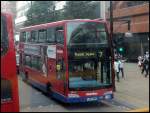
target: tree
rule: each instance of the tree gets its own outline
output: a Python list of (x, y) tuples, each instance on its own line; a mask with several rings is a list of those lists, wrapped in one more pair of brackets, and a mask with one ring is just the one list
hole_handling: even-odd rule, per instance
[(54, 1), (35, 1), (33, 2), (32, 0), (31, 5), (30, 9), (27, 11), (27, 20), (24, 25), (26, 26), (31, 25), (39, 24), (53, 21), (55, 20), (54, 9), (55, 11), (54, 7), (55, 9), (54, 5)]
[(92, 19), (95, 17), (94, 11), (95, 7), (96, 4), (92, 4), (91, 6), (90, 2), (92, 1), (67, 1), (65, 6), (64, 9), (65, 9), (64, 16), (68, 19), (83, 19), (87, 18)]

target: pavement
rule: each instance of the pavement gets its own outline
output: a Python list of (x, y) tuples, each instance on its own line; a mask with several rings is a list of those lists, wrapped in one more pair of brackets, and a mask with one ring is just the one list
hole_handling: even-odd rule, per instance
[[(134, 108), (138, 108), (149, 107), (149, 75), (146, 79), (144, 76), (144, 74), (141, 74), (141, 70), (140, 69), (137, 65), (136, 63), (125, 63), (124, 67), (125, 79), (122, 79), (120, 76), (120, 82), (116, 82), (116, 89), (115, 96), (114, 96), (116, 100), (125, 102), (129, 104), (130, 104), (130, 106)], [(121, 77), (121, 72), (120, 75)]]
[[(107, 112), (123, 112), (139, 108), (148, 107), (149, 107), (149, 75), (146, 79), (141, 73), (140, 70), (135, 63), (125, 63), (124, 66), (125, 79), (120, 78), (120, 82), (116, 82), (116, 92), (114, 92), (114, 99), (111, 101), (103, 101), (100, 103), (80, 104), (66, 105), (55, 100), (49, 97), (42, 93), (37, 89), (23, 82), (19, 76), (19, 91), (20, 107), (20, 111), (25, 112), (64, 112), (80, 112)], [(121, 77), (121, 72), (120, 75)]]

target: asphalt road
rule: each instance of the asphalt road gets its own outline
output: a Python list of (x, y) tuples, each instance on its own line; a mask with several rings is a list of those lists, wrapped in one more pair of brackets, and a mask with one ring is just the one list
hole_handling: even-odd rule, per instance
[(74, 104), (70, 105), (64, 104), (56, 100), (49, 97), (45, 94), (44, 94), (40, 91), (32, 86), (26, 83), (24, 83), (19, 77), (20, 97), (20, 108), (22, 112), (27, 112), (31, 111), (32, 112), (59, 112), (66, 111), (64, 112), (70, 111), (75, 112), (79, 111), (92, 112), (96, 112), (101, 111), (99, 112), (112, 111), (116, 112), (119, 111), (125, 111), (129, 110), (129, 108), (123, 105), (119, 104), (116, 102), (113, 103), (113, 101), (111, 102), (106, 102), (106, 101), (99, 103), (90, 103)]
[[(137, 107), (135, 103), (135, 105), (131, 102), (133, 101), (127, 101), (122, 98), (126, 98), (126, 96), (127, 95), (122, 95), (120, 97), (120, 90), (121, 92), (122, 90), (121, 95), (123, 92), (125, 90), (120, 89), (124, 87), (119, 84), (124, 84), (122, 79), (122, 83), (116, 83), (117, 87), (116, 97), (111, 101), (103, 101), (99, 103), (89, 103), (75, 104), (69, 105), (61, 103), (60, 102), (49, 97), (45, 94), (44, 94), (39, 90), (32, 86), (22, 81), (20, 77), (19, 78), (19, 89), (20, 107), (20, 111), (25, 112), (64, 112), (79, 112), (77, 111), (84, 112), (122, 112), (134, 109), (138, 108)], [(132, 92), (133, 91), (128, 90), (128, 95), (127, 94), (128, 98), (130, 96), (130, 92)], [(130, 67), (134, 66), (136, 65), (128, 64), (127, 67)], [(131, 69), (133, 73), (133, 69), (131, 68), (129, 68), (129, 70)], [(148, 100), (148, 104), (145, 105), (149, 105), (149, 98)], [(128, 80), (130, 76), (128, 74), (128, 78)], [(147, 80), (147, 83), (149, 83), (149, 80)], [(127, 86), (129, 90), (130, 86)], [(133, 81), (130, 82), (133, 82), (134, 81), (131, 79), (129, 79)], [(121, 86), (120, 88), (119, 90), (119, 86)], [(135, 72), (137, 72), (136, 69)], [(127, 92), (125, 92), (123, 93), (127, 93)], [(144, 88), (143, 91), (145, 90)], [(135, 97), (136, 99), (136, 94)], [(138, 94), (137, 97), (138, 99)], [(131, 71), (127, 71), (129, 72)], [(129, 74), (131, 73), (127, 73)], [(147, 90), (145, 91), (147, 92)], [(145, 94), (147, 95), (149, 94)], [(132, 100), (131, 98), (130, 100)], [(141, 102), (143, 102), (142, 100)], [(125, 80), (124, 81), (125, 83)]]

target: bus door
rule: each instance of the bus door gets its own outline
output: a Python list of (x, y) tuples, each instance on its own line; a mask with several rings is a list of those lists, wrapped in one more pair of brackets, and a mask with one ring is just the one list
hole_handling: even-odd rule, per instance
[(56, 76), (57, 86), (56, 84), (58, 91), (62, 94), (66, 93), (65, 92), (65, 87), (64, 89), (65, 84), (64, 86), (65, 82), (65, 67), (64, 56), (63, 52), (64, 54), (63, 49), (64, 48), (58, 47), (57, 46), (56, 55)]
[(65, 82), (65, 69), (64, 54), (64, 33), (63, 26), (58, 26), (60, 27), (56, 27), (55, 32), (57, 46), (56, 49), (56, 79), (57, 83), (56, 87), (57, 85), (57, 90), (62, 94), (66, 93), (65, 92), (65, 86), (64, 88), (65, 84), (64, 86)]

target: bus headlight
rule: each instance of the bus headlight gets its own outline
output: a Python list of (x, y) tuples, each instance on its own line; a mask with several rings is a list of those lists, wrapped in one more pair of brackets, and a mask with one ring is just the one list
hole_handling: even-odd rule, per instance
[(104, 93), (104, 98), (107, 99), (111, 99), (112, 97), (112, 91), (107, 91), (109, 92)]
[(106, 94), (108, 95), (105, 95), (105, 99), (111, 99), (111, 95), (110, 94)]

